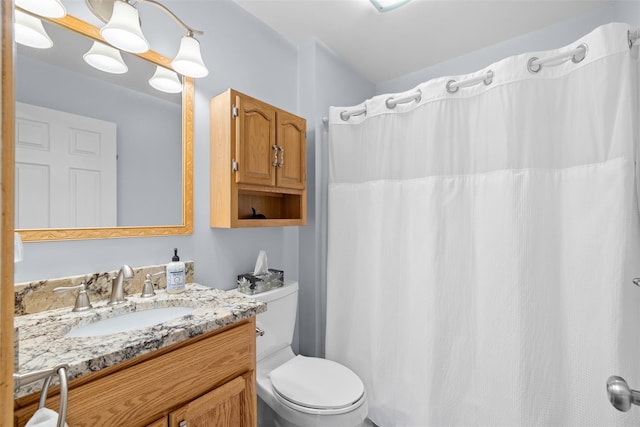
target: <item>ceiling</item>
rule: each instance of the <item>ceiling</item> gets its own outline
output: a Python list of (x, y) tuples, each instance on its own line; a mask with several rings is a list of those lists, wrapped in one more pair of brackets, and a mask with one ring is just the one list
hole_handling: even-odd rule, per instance
[(239, 5), (296, 46), (315, 37), (321, 41), (362, 75), (374, 83), (380, 83), (546, 26), (612, 3), (612, 0), (413, 0), (404, 7), (381, 14), (366, 0), (233, 0)]

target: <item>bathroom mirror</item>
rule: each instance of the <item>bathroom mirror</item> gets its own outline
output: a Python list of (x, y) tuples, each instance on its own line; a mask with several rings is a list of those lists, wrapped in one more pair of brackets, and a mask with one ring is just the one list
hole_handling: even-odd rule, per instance
[[(16, 195), (15, 200), (16, 228), (24, 241), (36, 241), (191, 234), (193, 229), (193, 78), (182, 78), (183, 93), (169, 94), (153, 89), (147, 82), (158, 65), (170, 68), (170, 59), (152, 51), (137, 55), (121, 52), (129, 71), (124, 74), (110, 74), (92, 68), (81, 59), (95, 40), (102, 40), (98, 28), (72, 16), (68, 15), (60, 19), (42, 20), (54, 44), (53, 49), (35, 49), (19, 45), (15, 49), (16, 85)], [(35, 145), (45, 133), (40, 127), (53, 130), (59, 124), (39, 119), (41, 113), (46, 117), (62, 117), (70, 123), (71, 134), (62, 136), (73, 141), (80, 154), (90, 147), (108, 145), (105, 141), (112, 140), (113, 147), (109, 168), (111, 172), (97, 177), (85, 174), (82, 166), (76, 167), (68, 180), (72, 184), (50, 185), (41, 176), (53, 176), (52, 167), (43, 172), (22, 157), (20, 144)], [(72, 192), (84, 190), (88, 197), (74, 197), (82, 203), (70, 206), (66, 195), (67, 187)], [(62, 216), (43, 215), (46, 206), (63, 203)], [(75, 132), (84, 119), (94, 122), (90, 131)], [(108, 190), (100, 191), (101, 197), (94, 197), (98, 182)], [(95, 132), (104, 126), (105, 134)]]

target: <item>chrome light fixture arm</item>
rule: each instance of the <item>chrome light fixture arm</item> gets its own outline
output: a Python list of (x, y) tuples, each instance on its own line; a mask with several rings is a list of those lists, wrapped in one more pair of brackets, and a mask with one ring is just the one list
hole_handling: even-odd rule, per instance
[(201, 35), (205, 33), (200, 30), (196, 30), (192, 28), (187, 25), (180, 19), (169, 9), (164, 5), (155, 0), (136, 0), (139, 2), (152, 4), (159, 8), (165, 12), (170, 16), (182, 27), (186, 30), (188, 35), (192, 36), (195, 34)]
[[(111, 18), (114, 2), (121, 1), (133, 6), (132, 4), (133, 0), (85, 0), (90, 11), (103, 22), (107, 23)], [(191, 35), (196, 34), (201, 35), (205, 33), (202, 31), (193, 29), (187, 25), (180, 19), (167, 7), (161, 3), (155, 0), (136, 0), (135, 3), (150, 3), (162, 10), (170, 16)]]

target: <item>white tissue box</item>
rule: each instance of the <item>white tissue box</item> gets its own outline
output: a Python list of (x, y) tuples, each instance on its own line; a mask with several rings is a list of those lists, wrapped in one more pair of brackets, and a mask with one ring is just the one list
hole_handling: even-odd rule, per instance
[(237, 283), (239, 292), (250, 295), (259, 293), (283, 286), (284, 276), (284, 271), (269, 268), (268, 273), (260, 275), (256, 275), (249, 273), (238, 275)]

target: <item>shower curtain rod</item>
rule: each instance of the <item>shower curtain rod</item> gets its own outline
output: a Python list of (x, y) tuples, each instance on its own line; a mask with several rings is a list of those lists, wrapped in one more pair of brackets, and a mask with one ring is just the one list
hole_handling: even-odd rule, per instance
[[(570, 59), (574, 63), (579, 63), (584, 60), (588, 52), (588, 45), (583, 43), (572, 50), (556, 54), (545, 58), (531, 57), (527, 63), (527, 69), (533, 74), (538, 73), (545, 66), (556, 66)], [(461, 88), (469, 87), (483, 82), (487, 86), (493, 82), (494, 72), (489, 70), (478, 76), (460, 81), (452, 80), (447, 81), (446, 86), (446, 91), (452, 94), (457, 92)], [(396, 98), (390, 96), (385, 102), (387, 109), (394, 109), (397, 105), (413, 101), (420, 102), (422, 97), (422, 92), (419, 90)], [(367, 111), (366, 106), (359, 107), (345, 110), (340, 113), (340, 117), (343, 121), (347, 121), (353, 116), (366, 115)], [(634, 42), (640, 39), (640, 30), (636, 29), (627, 31), (629, 48), (633, 47)]]

